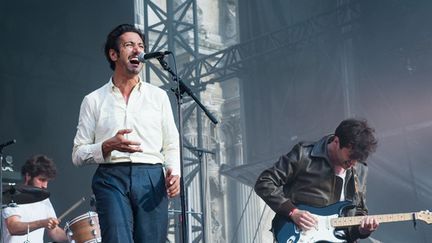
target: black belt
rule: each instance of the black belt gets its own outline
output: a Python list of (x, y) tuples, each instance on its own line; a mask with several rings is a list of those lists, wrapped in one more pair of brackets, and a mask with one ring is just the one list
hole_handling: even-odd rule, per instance
[(99, 164), (99, 167), (117, 167), (132, 166), (136, 166), (153, 167), (162, 167), (162, 164), (160, 163), (153, 164), (149, 163), (135, 162), (134, 163), (130, 162), (120, 162), (116, 163), (105, 163)]

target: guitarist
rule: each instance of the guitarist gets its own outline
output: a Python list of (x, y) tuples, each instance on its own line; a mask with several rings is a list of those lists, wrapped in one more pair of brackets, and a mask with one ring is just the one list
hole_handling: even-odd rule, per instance
[[(262, 172), (255, 183), (255, 191), (276, 213), (273, 223), (272, 231), (275, 236), (279, 223), (290, 220), (299, 228), (306, 231), (313, 228), (317, 223), (317, 217), (305, 210), (298, 209), (296, 205), (302, 204), (314, 207), (325, 207), (340, 201), (349, 200), (353, 202), (354, 208), (346, 212), (346, 216), (359, 215), (367, 215), (367, 208), (365, 204), (366, 178), (367, 171), (366, 158), (377, 149), (377, 141), (374, 136), (374, 129), (369, 126), (366, 120), (348, 119), (341, 122), (336, 129), (334, 134), (326, 136), (314, 143), (299, 143), (288, 153), (280, 157), (278, 161), (270, 168)], [(364, 218), (359, 226), (354, 226), (344, 229), (342, 233), (344, 239), (348, 242), (354, 242), (358, 239), (367, 238), (372, 232), (376, 230), (379, 224), (376, 218), (370, 216)]]

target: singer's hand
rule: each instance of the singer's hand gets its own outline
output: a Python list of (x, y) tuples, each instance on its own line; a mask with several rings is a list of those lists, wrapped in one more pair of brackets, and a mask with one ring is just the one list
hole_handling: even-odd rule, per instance
[(132, 129), (122, 129), (117, 132), (115, 136), (103, 142), (102, 146), (102, 150), (104, 158), (108, 157), (109, 154), (114, 150), (116, 150), (122, 152), (127, 152), (131, 153), (138, 152), (142, 152), (142, 149), (139, 147), (140, 143), (136, 141), (132, 141), (125, 138), (124, 135), (132, 132)]
[(180, 177), (177, 175), (172, 175), (172, 170), (171, 168), (167, 170), (166, 175), (165, 182), (167, 190), (167, 193), (170, 198), (174, 197), (178, 195), (180, 191)]

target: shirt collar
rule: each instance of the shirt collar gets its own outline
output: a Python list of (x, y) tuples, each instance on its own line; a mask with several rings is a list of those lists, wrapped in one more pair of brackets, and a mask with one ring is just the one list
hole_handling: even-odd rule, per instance
[[(331, 164), (328, 155), (328, 144), (333, 141), (333, 140), (335, 136), (336, 135), (332, 134), (324, 137), (315, 143), (313, 147), (311, 152), (311, 156), (324, 158), (328, 162)], [(366, 162), (358, 162), (356, 165), (360, 164), (364, 166), (368, 166)]]
[(334, 136), (335, 135), (327, 135), (315, 143), (313, 147), (311, 152), (311, 156), (324, 158), (329, 162), (330, 160), (328, 156), (328, 144), (333, 140)]
[[(108, 86), (110, 90), (110, 91), (114, 91), (116, 87), (117, 88), (114, 84), (112, 76), (109, 80), (108, 85)], [(142, 80), (141, 80), (140, 76), (138, 76), (139, 80), (137, 84), (137, 90), (140, 91), (141, 91), (143, 84)]]

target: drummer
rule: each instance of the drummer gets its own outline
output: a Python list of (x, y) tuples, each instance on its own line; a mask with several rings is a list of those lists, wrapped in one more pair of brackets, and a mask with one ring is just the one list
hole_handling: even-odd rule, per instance
[[(2, 215), (5, 220), (5, 224), (3, 228), (3, 242), (8, 243), (21, 243), (27, 240), (31, 243), (39, 242), (43, 242), (45, 228), (46, 229), (51, 239), (58, 242), (67, 242), (67, 237), (63, 229), (59, 227), (59, 221), (56, 217), (55, 212), (49, 198), (36, 202), (24, 204), (19, 204), (15, 207), (8, 207), (3, 209)], [(49, 158), (44, 155), (36, 155), (27, 160), (21, 170), (21, 173), (24, 179), (24, 185), (46, 189), (49, 181), (55, 178), (56, 174), (56, 168), (54, 162)], [(30, 233), (27, 235), (28, 230)]]

